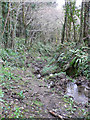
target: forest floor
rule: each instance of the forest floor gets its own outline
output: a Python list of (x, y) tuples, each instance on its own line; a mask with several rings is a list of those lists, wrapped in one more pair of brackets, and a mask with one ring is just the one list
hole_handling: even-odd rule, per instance
[[(4, 92), (4, 97), (2, 103), (2, 118), (19, 118), (17, 117), (26, 118), (62, 118), (60, 119), (69, 118), (87, 118), (88, 116), (88, 112), (89, 106), (87, 102), (86, 103), (82, 103), (75, 101), (73, 97), (71, 96), (66, 95), (66, 91), (67, 85), (70, 81), (68, 77), (62, 73), (60, 76), (60, 78), (58, 81), (58, 77), (54, 78), (57, 82), (53, 83), (52, 81), (48, 81), (46, 76), (52, 76), (52, 74), (51, 74), (44, 76), (41, 75), (41, 71), (46, 64), (47, 64), (47, 60), (42, 58), (41, 56), (36, 56), (36, 58), (28, 60), (29, 62), (30, 60), (30, 66), (29, 66), (25, 68), (21, 69), (17, 67), (10, 72), (15, 76), (9, 80), (4, 83), (2, 87), (2, 91)], [(76, 79), (83, 79), (84, 83), (86, 82), (86, 78), (80, 76)]]

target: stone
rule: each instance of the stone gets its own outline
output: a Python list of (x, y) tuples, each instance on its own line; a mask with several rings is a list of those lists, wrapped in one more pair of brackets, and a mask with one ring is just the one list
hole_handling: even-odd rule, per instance
[(36, 67), (34, 68), (35, 70), (34, 74), (39, 74), (40, 72), (40, 68)]
[(14, 101), (12, 101), (11, 100), (10, 105), (13, 105), (14, 103)]
[(48, 86), (48, 88), (52, 88), (56, 85), (55, 84), (52, 80)]
[(50, 74), (50, 77), (54, 75), (52, 74)]
[(41, 76), (39, 73), (37, 76), (38, 79), (42, 77)]
[(59, 78), (64, 79), (66, 78), (66, 75), (62, 73), (62, 74), (59, 75)]
[(20, 109), (24, 110), (24, 107), (20, 107)]
[(15, 99), (16, 102), (18, 102), (18, 99)]

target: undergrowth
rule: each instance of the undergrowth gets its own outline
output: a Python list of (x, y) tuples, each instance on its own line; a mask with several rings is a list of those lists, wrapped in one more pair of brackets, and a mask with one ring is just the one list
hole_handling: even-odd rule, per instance
[(88, 67), (89, 69), (88, 60), (88, 52), (87, 54), (88, 47), (84, 47), (76, 48), (74, 45), (74, 43), (66, 43), (68, 44), (64, 43), (66, 44), (60, 45), (58, 46), (55, 53), (54, 54), (51, 60), (49, 61), (48, 65), (43, 68), (42, 73), (45, 74), (50, 73), (48, 72), (53, 73), (53, 69), (54, 69), (54, 73), (62, 72), (66, 72), (68, 74), (66, 75), (73, 76), (84, 75), (84, 76), (89, 77), (88, 74)]

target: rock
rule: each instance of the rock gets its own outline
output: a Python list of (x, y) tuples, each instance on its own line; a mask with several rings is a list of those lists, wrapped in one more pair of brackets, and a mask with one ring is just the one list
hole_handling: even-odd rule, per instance
[(82, 84), (82, 82), (80, 81), (78, 81), (76, 82), (77, 86), (83, 85)]
[(10, 105), (13, 105), (14, 103), (14, 101), (12, 101), (11, 100)]
[(75, 104), (74, 107), (75, 108), (77, 109), (77, 106)]
[(86, 86), (86, 90), (90, 90), (90, 87)]
[(48, 89), (49, 88), (52, 86), (48, 85)]
[(81, 92), (81, 94), (83, 90), (84, 92), (85, 87), (81, 85), (79, 86), (78, 87), (78, 92)]
[(63, 83), (67, 80), (65, 79), (61, 79), (61, 83), (62, 81)]
[(25, 103), (24, 105), (24, 109), (26, 107)]
[(18, 105), (18, 102), (16, 102), (16, 105)]
[(88, 97), (89, 96), (89, 92), (87, 88), (85, 88), (84, 91), (85, 96)]
[(38, 79), (42, 77), (41, 76), (39, 73), (37, 76)]
[(18, 102), (18, 99), (15, 99), (16, 102)]
[(24, 107), (20, 107), (20, 109), (24, 110)]
[(89, 108), (90, 107), (87, 103), (85, 106), (87, 108)]
[(52, 80), (48, 86), (48, 88), (52, 88), (56, 85), (55, 84)]
[(65, 79), (66, 77), (66, 75), (62, 73), (62, 74), (59, 75), (60, 80), (61, 79)]
[(41, 59), (40, 55), (39, 57), (38, 55), (37, 59)]
[(39, 74), (40, 72), (40, 68), (36, 67), (34, 68), (35, 70), (34, 74)]
[(50, 74), (50, 77), (54, 75), (52, 74)]

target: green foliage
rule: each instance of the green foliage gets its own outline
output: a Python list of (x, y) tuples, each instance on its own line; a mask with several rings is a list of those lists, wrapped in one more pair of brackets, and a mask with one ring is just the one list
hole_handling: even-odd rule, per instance
[(9, 49), (4, 50), (3, 48), (1, 52), (0, 50), (0, 55), (3, 61), (5, 61), (5, 64), (8, 64), (8, 66), (12, 66), (23, 67), (24, 66), (24, 62), (26, 58), (25, 57), (24, 52), (20, 51), (22, 52), (16, 52), (10, 49)]
[(74, 67), (75, 68), (77, 68), (79, 74), (82, 73), (86, 76), (88, 77), (88, 66), (89, 68), (88, 63), (88, 54), (84, 51), (82, 49), (78, 49), (76, 50), (72, 50), (74, 51), (70, 50), (72, 53), (73, 51), (74, 57), (70, 63), (70, 65)]
[(4, 79), (6, 80), (6, 79), (10, 81), (10, 80), (14, 78), (13, 74), (9, 71), (11, 69), (8, 67), (6, 67), (2, 69), (4, 71), (2, 71)]
[(15, 107), (15, 112), (13, 113), (11, 117), (15, 118), (19, 118), (24, 116), (23, 115), (22, 116), (21, 111), (19, 107)]
[(41, 106), (44, 104), (39, 101), (35, 100), (34, 102), (33, 100), (33, 104), (34, 104), (40, 107)]
[(17, 76), (16, 76), (10, 71), (14, 70), (9, 66), (5, 65), (7, 66), (2, 67), (0, 70), (0, 75), (1, 73), (0, 78), (0, 84), (4, 87), (8, 89), (10, 88), (14, 88), (12, 87), (13, 81), (11, 80), (17, 81), (21, 79), (21, 77)]
[(18, 93), (16, 94), (19, 95), (20, 98), (23, 99), (26, 97), (23, 95), (23, 91), (21, 91)]
[(80, 9), (76, 9), (75, 12), (76, 16), (79, 18), (80, 18), (80, 14), (81, 10)]
[(78, 109), (74, 108), (74, 100), (70, 97), (66, 95), (64, 95), (64, 100), (68, 105), (69, 103), (69, 107), (66, 108), (66, 110), (71, 112), (72, 113), (73, 113)]
[(65, 71), (70, 70), (68, 71), (71, 76), (71, 74), (74, 75), (72, 74), (76, 75), (74, 76), (82, 74), (88, 77), (88, 66), (89, 68), (88, 63), (88, 56), (87, 49), (89, 49), (85, 47), (84, 49), (83, 47), (78, 49), (77, 49), (73, 47), (74, 45), (74, 43), (67, 43), (69, 44), (59, 45), (57, 48), (55, 54), (54, 54), (52, 59), (50, 61), (48, 66), (47, 64), (46, 68), (45, 66), (43, 70), (44, 74), (45, 72), (49, 73), (47, 72), (53, 69), (52, 68), (54, 69), (54, 66), (56, 71), (53, 71), (57, 73), (57, 71)]
[(48, 65), (44, 67), (42, 71), (42, 75), (43, 75), (51, 73), (55, 73), (56, 70), (57, 72), (58, 66), (54, 65), (48, 66), (50, 65)]
[(51, 54), (53, 51), (53, 50), (52, 46), (48, 44), (44, 45), (43, 43), (39, 42), (37, 44), (37, 51), (39, 51), (41, 55), (46, 56), (51, 56)]
[(24, 52), (25, 47), (24, 42), (25, 44), (25, 39), (23, 38), (17, 38), (16, 36), (15, 40), (16, 44), (15, 45), (15, 51), (22, 52)]

